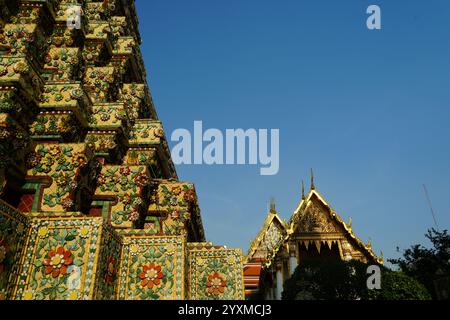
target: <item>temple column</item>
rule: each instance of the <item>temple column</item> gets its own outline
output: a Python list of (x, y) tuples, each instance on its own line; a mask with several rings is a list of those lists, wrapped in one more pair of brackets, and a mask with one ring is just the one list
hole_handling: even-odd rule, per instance
[(292, 243), (289, 247), (289, 267), (290, 275), (291, 277), (298, 265), (298, 261), (297, 257), (296, 246), (293, 244)]
[(271, 289), (271, 295), (270, 300), (276, 300), (276, 290), (277, 292), (276, 283)]
[(289, 261), (290, 265), (290, 273), (291, 277), (297, 267), (298, 266), (297, 257), (294, 255), (290, 255)]
[(266, 295), (266, 300), (273, 300), (273, 288), (271, 287), (267, 290)]
[(283, 288), (283, 281), (282, 268), (281, 264), (277, 264), (276, 273), (276, 285), (275, 300), (281, 300)]

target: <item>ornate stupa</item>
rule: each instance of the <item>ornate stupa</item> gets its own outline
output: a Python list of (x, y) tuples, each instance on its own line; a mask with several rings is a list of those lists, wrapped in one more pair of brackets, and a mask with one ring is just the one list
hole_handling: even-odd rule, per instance
[(169, 151), (162, 124), (158, 119), (146, 80), (146, 73), (139, 45), (141, 41), (134, 0), (15, 0), (0, 0), (0, 299), (244, 299), (244, 293), (241, 251), (206, 242), (194, 184), (179, 181)]

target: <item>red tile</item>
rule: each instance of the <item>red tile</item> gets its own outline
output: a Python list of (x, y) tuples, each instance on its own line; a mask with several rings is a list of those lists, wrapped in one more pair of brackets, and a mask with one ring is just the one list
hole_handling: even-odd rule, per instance
[(27, 213), (32, 211), (33, 204), (35, 196), (35, 195), (34, 191), (33, 193), (27, 193), (22, 195), (20, 201), (19, 205), (17, 209), (22, 212), (26, 212)]
[(91, 207), (89, 211), (89, 216), (94, 217), (98, 217), (102, 216), (102, 207)]

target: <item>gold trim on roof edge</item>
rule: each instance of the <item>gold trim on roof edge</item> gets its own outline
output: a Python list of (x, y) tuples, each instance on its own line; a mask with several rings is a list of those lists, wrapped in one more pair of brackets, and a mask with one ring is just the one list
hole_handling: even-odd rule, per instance
[(351, 224), (351, 217), (349, 223), (350, 224), (345, 223), (338, 213), (333, 209), (318, 191), (316, 188), (310, 190), (307, 196), (301, 200), (288, 222), (281, 219), (276, 211), (270, 211), (267, 216), (264, 223), (255, 239), (251, 242), (250, 247), (245, 257), (244, 263), (248, 263), (259, 247), (272, 222), (277, 219), (286, 233), (285, 237), (282, 244), (273, 250), (271, 255), (272, 259), (264, 262), (265, 267), (270, 267), (279, 250), (289, 241), (290, 237), (295, 232), (296, 219), (308, 206), (313, 196), (316, 196), (319, 201), (325, 206), (332, 219), (338, 222), (342, 227), (350, 238), (375, 261), (380, 264), (384, 264), (383, 257), (379, 257), (373, 252), (371, 240), (367, 245), (354, 234)]
[(328, 212), (331, 216), (331, 218), (338, 222), (352, 239), (355, 241), (358, 246), (364, 250), (371, 256), (373, 260), (381, 264), (385, 264), (384, 263), (383, 259), (379, 257), (373, 252), (372, 247), (371, 240), (367, 245), (358, 237), (354, 233), (352, 229), (351, 222), (351, 217), (349, 223), (350, 224), (345, 223), (339, 214), (334, 210), (317, 190), (317, 189), (310, 190), (310, 191), (305, 199), (301, 200), (299, 204), (295, 210), (288, 223), (289, 227), (288, 231), (288, 235), (285, 240), (288, 240), (290, 235), (294, 232), (295, 222), (295, 218), (306, 209), (314, 194), (320, 202), (328, 209)]
[(263, 224), (255, 239), (251, 242), (249, 250), (248, 250), (244, 260), (244, 264), (250, 261), (252, 256), (253, 256), (260, 245), (264, 237), (274, 220), (278, 220), (278, 221), (286, 235), (288, 234), (288, 227), (287, 222), (282, 219), (278, 214), (276, 211), (269, 211)]

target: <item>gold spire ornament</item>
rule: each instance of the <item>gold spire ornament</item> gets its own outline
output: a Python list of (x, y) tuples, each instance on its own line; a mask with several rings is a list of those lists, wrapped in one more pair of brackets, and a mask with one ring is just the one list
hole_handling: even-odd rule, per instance
[(370, 237), (369, 239), (367, 245), (368, 248), (372, 248), (372, 241)]
[(311, 190), (315, 190), (314, 179), (314, 175), (312, 167), (311, 169)]
[(305, 198), (304, 182), (302, 179), (302, 200), (305, 200), (306, 196)]
[(272, 197), (270, 201), (270, 212), (272, 213), (276, 213), (276, 208), (275, 199)]

